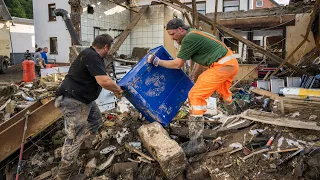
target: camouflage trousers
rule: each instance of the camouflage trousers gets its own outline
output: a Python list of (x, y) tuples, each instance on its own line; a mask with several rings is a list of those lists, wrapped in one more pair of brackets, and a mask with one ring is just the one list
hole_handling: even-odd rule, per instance
[(94, 134), (98, 132), (98, 130), (102, 123), (102, 116), (100, 111), (97, 105), (94, 101), (88, 104), (86, 104), (72, 98), (64, 97), (61, 96), (56, 99), (55, 106), (59, 108), (62, 112), (64, 116), (64, 121), (66, 136), (61, 155), (62, 155), (61, 162), (58, 175), (60, 179), (69, 179), (75, 169), (74, 168), (76, 164), (76, 159), (79, 153), (81, 145), (83, 142), (85, 137), (91, 133)]

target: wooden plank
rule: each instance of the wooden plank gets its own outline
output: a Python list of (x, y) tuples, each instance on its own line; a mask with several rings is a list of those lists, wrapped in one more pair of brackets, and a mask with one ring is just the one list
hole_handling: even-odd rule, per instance
[(287, 58), (283, 61), (271, 75), (270, 77), (271, 77), (278, 73), (278, 72), (283, 65), (285, 65), (285, 63), (289, 61), (293, 56), (302, 46), (307, 40), (308, 37), (312, 26), (312, 23), (315, 17), (317, 10), (319, 0), (317, 0), (315, 4), (314, 5), (313, 11), (312, 12), (310, 16), (311, 16), (306, 32), (306, 33), (303, 40), (301, 41)]
[[(217, 22), (217, 24), (216, 24), (218, 29), (228, 35), (238, 40), (257, 51), (265, 55), (275, 62), (281, 64), (283, 60), (283, 59), (269, 52), (262, 47), (261, 47), (250, 41), (244, 38), (240, 35), (225, 27)], [(210, 25), (214, 25), (214, 23), (212, 20), (205, 16), (197, 12), (200, 20), (201, 20), (205, 22)], [(304, 74), (310, 74), (293, 65), (287, 62), (284, 64), (286, 65), (294, 70), (299, 73)], [(171, 1), (177, 4), (181, 7), (187, 10), (187, 11), (192, 12), (192, 9), (179, 1), (180, 0), (173, 0)]]
[(187, 20), (189, 25), (190, 25), (190, 27), (194, 28), (194, 27), (192, 23), (188, 13), (186, 12), (185, 11), (184, 16), (185, 16)]
[(198, 17), (197, 8), (196, 0), (192, 0), (192, 4), (193, 14), (193, 22), (194, 28), (195, 26), (198, 30), (199, 28), (199, 21)]
[[(245, 11), (240, 11), (222, 12), (218, 12), (218, 20), (221, 19), (226, 19), (243, 18), (258, 17), (265, 16), (263, 17), (274, 16), (284, 16), (290, 14), (300, 14), (305, 13), (313, 9), (313, 5), (310, 4), (301, 6), (300, 2), (298, 2), (298, 3), (290, 5), (277, 7), (269, 8), (249, 9), (251, 10)], [(206, 16), (212, 20), (214, 16), (214, 12), (210, 13), (206, 13)]]
[[(259, 64), (260, 65), (266, 60), (262, 60), (262, 61), (249, 71), (245, 71), (248, 73), (244, 75), (239, 79), (238, 78), (237, 82), (234, 83), (231, 87), (231, 88), (237, 85), (240, 81), (244, 80), (244, 79), (255, 71), (258, 66), (259, 68)], [(241, 67), (241, 66), (242, 65), (238, 66)]]
[(131, 32), (132, 30), (138, 22), (147, 9), (149, 7), (146, 5), (144, 6), (142, 6), (142, 7), (137, 14), (133, 19), (129, 25), (126, 28), (120, 35), (116, 40), (115, 44), (113, 45), (108, 53), (109, 55), (113, 55), (120, 47), (125, 40)]
[(242, 118), (254, 121), (278, 126), (296, 128), (301, 129), (320, 130), (320, 126), (317, 125), (317, 122), (308, 122), (295, 120), (287, 118), (276, 117), (271, 113), (253, 110), (251, 109), (250, 109), (239, 115)]
[(223, 19), (218, 19), (219, 24), (220, 24), (229, 28), (245, 29), (246, 28), (265, 28), (277, 26), (281, 27), (282, 26), (291, 26), (295, 25), (295, 15), (286, 15), (282, 16), (272, 16), (252, 17), (243, 18)]
[(282, 99), (281, 98), (278, 94), (273, 93), (269, 91), (264, 90), (259, 88), (256, 88), (251, 91), (253, 92), (260, 95), (269, 97), (270, 98), (274, 100), (278, 99)]
[(217, 19), (217, 13), (218, 9), (217, 11), (218, 7), (218, 0), (215, 0), (215, 7), (214, 18), (213, 31), (213, 35), (218, 36), (216, 27)]

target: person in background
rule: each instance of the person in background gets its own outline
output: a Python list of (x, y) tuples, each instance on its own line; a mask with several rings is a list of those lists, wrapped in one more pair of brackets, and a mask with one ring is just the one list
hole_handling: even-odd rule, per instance
[(39, 77), (41, 76), (40, 71), (43, 59), (41, 55), (42, 51), (42, 48), (37, 48), (35, 53), (34, 56), (35, 69), (36, 73), (38, 76)]
[(48, 49), (49, 48), (45, 47), (43, 49), (43, 53), (42, 51), (41, 55), (44, 60), (44, 66), (45, 68), (48, 63), (48, 60), (47, 55)]
[(26, 50), (25, 54), (24, 52), (24, 60), (30, 60), (31, 58), (31, 52), (30, 54), (29, 50)]

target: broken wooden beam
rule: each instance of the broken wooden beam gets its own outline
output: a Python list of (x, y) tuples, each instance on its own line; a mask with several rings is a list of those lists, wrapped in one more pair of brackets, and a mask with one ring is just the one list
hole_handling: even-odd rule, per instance
[(186, 12), (185, 11), (184, 15), (187, 20), (189, 25), (193, 28), (194, 28), (194, 27), (188, 13)]
[(267, 28), (277, 26), (277, 27), (290, 26), (294, 26), (295, 24), (295, 15), (290, 14), (292, 15), (276, 16), (265, 16), (255, 17), (239, 18), (219, 19), (218, 20), (219, 24), (229, 28), (236, 29), (255, 28)]
[(198, 29), (199, 29), (199, 24), (198, 13), (196, 13), (197, 11), (197, 2), (196, 4), (197, 1), (196, 0), (192, 0), (192, 4), (193, 14), (193, 26)]
[(218, 4), (218, 0), (215, 0), (215, 5), (214, 18), (213, 31), (213, 35), (217, 37), (218, 35), (216, 25), (217, 21), (218, 17), (217, 19)]
[(123, 32), (122, 32), (118, 38), (116, 38), (116, 42), (113, 45), (108, 53), (109, 55), (113, 55), (120, 47), (122, 44), (126, 39), (140, 19), (147, 9), (149, 7), (146, 5), (144, 6), (142, 6), (142, 7), (137, 14), (129, 24)]
[[(261, 47), (250, 41), (244, 38), (240, 35), (231, 30), (226, 27), (222, 25), (217, 22), (216, 25), (219, 30), (232, 37), (240, 41), (249, 47), (253, 48), (252, 49), (265, 55), (273, 61), (279, 64), (283, 63), (283, 59), (279, 57), (274, 54), (269, 52), (262, 47)], [(197, 12), (199, 19), (206, 23), (210, 25), (214, 25), (214, 21), (213, 21), (207, 17)], [(304, 74), (310, 74), (293, 65), (287, 62), (285, 64), (292, 69), (299, 73)], [(183, 8), (192, 13), (192, 8), (189, 7), (182, 3), (178, 0), (170, 0), (173, 2)]]
[(265, 62), (265, 60), (261, 60), (263, 61), (259, 61), (261, 62), (257, 64), (255, 68), (254, 68), (242, 77), (229, 88), (232, 88), (238, 84), (240, 82), (246, 77), (254, 71), (264, 62)]
[[(315, 18), (318, 7), (318, 4), (316, 3), (315, 2), (313, 10), (310, 16), (310, 20), (307, 28), (306, 33), (303, 40), (301, 41), (287, 58), (283, 61), (271, 75), (270, 77), (274, 76), (280, 69), (284, 64), (285, 66), (285, 63), (289, 61), (293, 56), (302, 46), (308, 39), (307, 39), (311, 30), (312, 25), (314, 18)], [(318, 1), (319, 0), (315, 1), (318, 2)]]
[(266, 90), (258, 88), (255, 88), (251, 91), (262, 96), (266, 96), (274, 100), (278, 99), (282, 99), (281, 98), (279, 95)]
[(289, 127), (293, 128), (304, 129), (316, 130), (320, 131), (320, 126), (318, 126), (316, 122), (309, 122), (301, 121), (293, 119), (281, 117), (279, 115), (267, 112), (253, 110), (251, 109), (248, 110), (239, 115), (242, 118), (254, 121), (263, 123), (268, 124), (285, 127)]

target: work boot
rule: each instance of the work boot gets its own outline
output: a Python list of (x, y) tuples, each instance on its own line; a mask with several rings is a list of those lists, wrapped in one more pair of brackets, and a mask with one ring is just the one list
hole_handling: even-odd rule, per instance
[(189, 135), (190, 141), (187, 142), (182, 145), (182, 147), (187, 157), (188, 156), (193, 156), (196, 154), (202, 153), (206, 151), (207, 149), (206, 145), (203, 138), (203, 132), (204, 126), (203, 122), (196, 122), (203, 120), (203, 116), (198, 117), (194, 116), (190, 116), (191, 123), (190, 121), (189, 124)]

